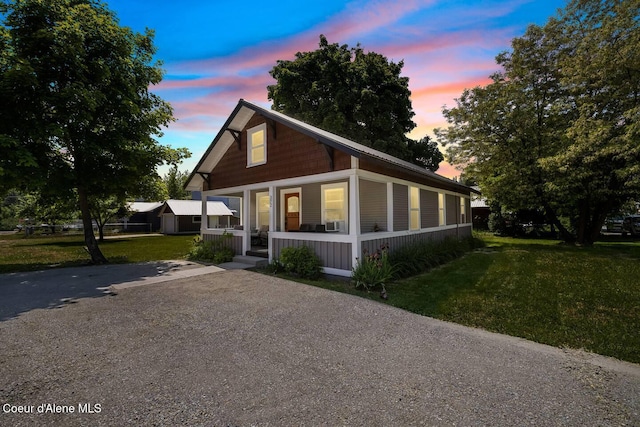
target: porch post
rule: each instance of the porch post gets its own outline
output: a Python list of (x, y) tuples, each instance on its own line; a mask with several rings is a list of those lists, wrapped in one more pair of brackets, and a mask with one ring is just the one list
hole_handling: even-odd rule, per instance
[(277, 209), (276, 208), (276, 189), (274, 186), (270, 186), (268, 190), (269, 194), (269, 228), (267, 245), (268, 255), (268, 259), (271, 264), (273, 257), (273, 234), (276, 230), (277, 219), (276, 216)]
[(387, 231), (394, 231), (393, 228), (394, 220), (393, 216), (394, 212), (393, 205), (393, 182), (387, 182)]
[(356, 172), (349, 177), (349, 224), (349, 236), (351, 237), (352, 251), (352, 266), (356, 266), (357, 259), (360, 255), (360, 241), (358, 237), (360, 236), (360, 220), (359, 197), (359, 178)]
[(201, 223), (200, 232), (202, 238), (203, 233), (208, 227), (207, 203), (207, 196), (203, 190), (201, 193), (201, 202), (202, 206), (201, 211)]
[(250, 218), (250, 190), (245, 189), (243, 192), (242, 204), (241, 209), (241, 217), (243, 233), (242, 246), (242, 255), (246, 255), (247, 251), (251, 250), (251, 232), (250, 227), (251, 223)]

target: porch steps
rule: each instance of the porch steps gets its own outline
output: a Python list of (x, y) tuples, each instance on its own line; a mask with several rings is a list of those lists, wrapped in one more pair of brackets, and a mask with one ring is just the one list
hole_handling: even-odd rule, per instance
[(234, 269), (245, 269), (257, 267), (263, 267), (268, 265), (268, 259), (261, 257), (249, 256), (235, 255), (232, 262), (220, 264), (219, 267), (227, 270)]

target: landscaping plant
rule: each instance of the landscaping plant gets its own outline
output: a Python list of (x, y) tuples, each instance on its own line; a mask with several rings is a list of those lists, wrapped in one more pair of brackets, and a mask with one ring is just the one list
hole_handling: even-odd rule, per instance
[(187, 257), (187, 259), (213, 262), (215, 264), (219, 264), (232, 261), (235, 253), (230, 246), (230, 241), (233, 236), (225, 232), (220, 237), (214, 240), (203, 240), (199, 235), (194, 238), (193, 245)]
[(311, 279), (318, 279), (322, 273), (321, 267), (323, 263), (311, 248), (303, 245), (299, 247), (288, 247), (283, 249), (280, 254), (279, 262), (285, 272), (296, 275), (302, 278)]
[(356, 288), (363, 288), (369, 291), (379, 286), (381, 287), (381, 297), (386, 299), (386, 292), (385, 283), (387, 283), (394, 277), (394, 267), (390, 261), (388, 253), (389, 247), (385, 242), (377, 251), (371, 254), (365, 249), (362, 258), (357, 259), (356, 265), (353, 269), (352, 274), (352, 279), (355, 283)]

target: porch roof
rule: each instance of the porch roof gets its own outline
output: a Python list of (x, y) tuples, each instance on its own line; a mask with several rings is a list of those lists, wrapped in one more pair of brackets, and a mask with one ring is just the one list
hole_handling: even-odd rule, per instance
[(212, 170), (226, 150), (235, 141), (232, 133), (240, 133), (254, 114), (258, 114), (268, 119), (278, 122), (299, 132), (315, 139), (319, 142), (331, 147), (337, 149), (357, 158), (367, 158), (391, 166), (412, 172), (449, 186), (456, 187), (464, 191), (476, 192), (471, 188), (421, 167), (332, 133), (298, 120), (276, 111), (263, 108), (247, 101), (240, 99), (237, 105), (191, 174), (185, 186), (186, 190), (200, 190), (205, 177)]
[[(165, 202), (165, 204), (159, 214), (161, 216), (168, 208), (175, 216), (197, 216), (202, 214), (202, 201), (198, 200), (178, 200), (170, 199)], [(218, 201), (207, 201), (207, 216), (233, 216), (233, 212), (222, 202)]]

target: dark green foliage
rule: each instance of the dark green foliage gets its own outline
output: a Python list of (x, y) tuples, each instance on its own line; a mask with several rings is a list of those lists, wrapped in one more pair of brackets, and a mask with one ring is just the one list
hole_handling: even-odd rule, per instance
[(141, 34), (119, 25), (117, 18), (104, 4), (93, 0), (65, 0), (47, 1), (25, 0), (18, 2), (2, 2), (0, 8), (0, 102), (3, 107), (0, 124), (0, 183), (7, 184), (19, 176), (20, 184), (33, 189), (47, 188), (55, 196), (65, 199), (73, 194), (77, 197), (84, 227), (86, 244), (94, 263), (106, 262), (91, 230), (90, 198), (125, 198), (127, 192), (147, 179), (157, 179), (156, 168), (164, 163), (174, 163), (188, 155), (188, 151), (161, 145), (155, 139), (172, 120), (172, 107), (150, 91), (150, 87), (161, 81), (163, 72), (154, 57), (153, 32), (148, 30)]
[(232, 261), (235, 253), (230, 246), (230, 241), (233, 235), (225, 233), (218, 238), (213, 240), (204, 240), (199, 236), (196, 237), (193, 242), (193, 246), (186, 258), (193, 260), (208, 261), (215, 264), (219, 264)]
[[(553, 224), (566, 241), (590, 245), (598, 238), (607, 215), (618, 210), (628, 201), (640, 198), (640, 66), (640, 10), (638, 0), (572, 0), (542, 27), (531, 25), (523, 36), (512, 40), (512, 49), (497, 56), (496, 60), (503, 70), (491, 76), (492, 84), (465, 90), (453, 107), (442, 110), (450, 126), (445, 130), (435, 130), (440, 142), (448, 145), (449, 161), (465, 167), (465, 174), (477, 182), (488, 199), (498, 201), (506, 210), (543, 209), (549, 224)], [(572, 227), (566, 228), (563, 218), (567, 218)]]
[(280, 254), (279, 262), (285, 272), (296, 275), (302, 278), (309, 279), (316, 279), (320, 277), (322, 273), (321, 267), (322, 263), (320, 259), (310, 247), (304, 245), (299, 247), (288, 247), (283, 249)]
[(268, 98), (273, 101), (273, 109), (299, 119), (305, 122), (383, 152), (433, 170), (437, 169), (442, 157), (436, 143), (425, 137), (418, 141), (411, 140), (405, 135), (417, 126), (412, 120), (413, 112), (408, 85), (409, 79), (400, 75), (404, 64), (388, 61), (386, 57), (374, 52), (365, 52), (360, 45), (350, 49), (347, 45), (329, 44), (325, 36), (321, 35), (319, 49), (311, 52), (297, 52), (295, 61), (279, 60), (270, 72), (277, 83), (268, 87)]
[(391, 263), (395, 268), (395, 277), (399, 278), (412, 276), (426, 271), (460, 257), (472, 249), (483, 246), (482, 240), (475, 238), (459, 239), (452, 237), (448, 237), (441, 241), (425, 240), (416, 240), (410, 243), (392, 251), (389, 257)]
[(187, 171), (183, 172), (179, 171), (177, 165), (174, 165), (162, 179), (167, 191), (169, 199), (191, 199), (191, 192), (184, 189), (184, 187), (189, 176)]
[(385, 244), (375, 252), (371, 254), (365, 250), (353, 269), (351, 278), (357, 288), (362, 287), (368, 291), (380, 286), (382, 291), (386, 294), (385, 283), (388, 283), (394, 276), (395, 268), (389, 259), (389, 246)]

